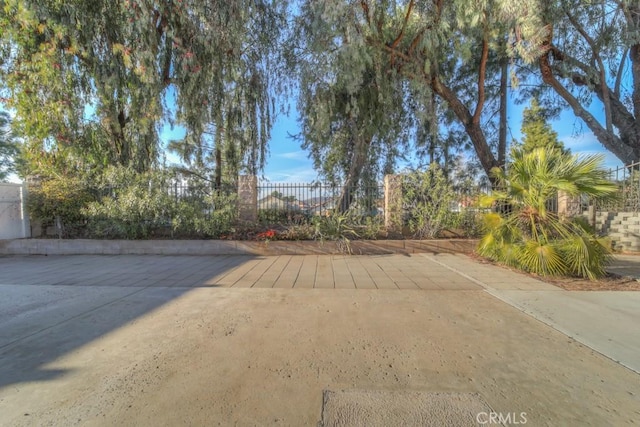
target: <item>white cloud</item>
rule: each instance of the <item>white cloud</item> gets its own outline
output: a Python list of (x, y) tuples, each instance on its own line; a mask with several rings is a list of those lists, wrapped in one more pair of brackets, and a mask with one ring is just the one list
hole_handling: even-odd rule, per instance
[(605, 150), (592, 132), (575, 135), (568, 135), (559, 137), (559, 140), (562, 141), (567, 148), (571, 149), (572, 152), (577, 153), (589, 150), (597, 151), (600, 150), (604, 151)]
[(265, 179), (270, 182), (293, 183), (307, 183), (315, 181), (318, 179), (318, 173), (311, 167), (301, 167), (297, 168), (288, 168), (275, 171), (265, 171)]
[(298, 151), (289, 152), (281, 153), (277, 154), (276, 157), (282, 158), (290, 160), (300, 160), (300, 161), (309, 159), (308, 158), (308, 153), (305, 151), (300, 150)]

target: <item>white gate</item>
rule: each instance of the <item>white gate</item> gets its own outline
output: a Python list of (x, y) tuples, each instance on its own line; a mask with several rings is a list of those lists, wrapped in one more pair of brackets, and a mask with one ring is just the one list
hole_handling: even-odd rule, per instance
[(0, 183), (0, 239), (6, 239), (25, 238), (30, 237), (30, 227), (28, 217), (26, 210), (26, 184)]

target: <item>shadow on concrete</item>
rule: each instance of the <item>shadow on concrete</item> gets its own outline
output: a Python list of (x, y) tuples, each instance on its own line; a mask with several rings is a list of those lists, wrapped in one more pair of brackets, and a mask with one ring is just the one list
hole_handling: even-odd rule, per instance
[(4, 257), (0, 259), (0, 378), (0, 388), (23, 382), (52, 380), (70, 372), (46, 366), (61, 357), (123, 326), (198, 287), (218, 287), (216, 280), (254, 257), (248, 256), (213, 256), (207, 257), (149, 256), (58, 256), (54, 257)]
[(627, 277), (631, 277), (636, 279), (640, 279), (640, 256), (636, 255), (628, 255), (616, 254), (612, 262), (606, 269), (609, 272), (617, 275)]

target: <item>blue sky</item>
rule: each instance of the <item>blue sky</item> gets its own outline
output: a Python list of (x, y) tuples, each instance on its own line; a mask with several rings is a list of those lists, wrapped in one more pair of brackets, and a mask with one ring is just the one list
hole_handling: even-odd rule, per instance
[(292, 139), (288, 136), (296, 134), (300, 131), (297, 121), (297, 116), (295, 111), (292, 107), (289, 117), (282, 115), (278, 117), (273, 129), (270, 144), (270, 154), (265, 168), (264, 175), (267, 180), (274, 182), (289, 182), (294, 183), (315, 181), (318, 177), (317, 173), (314, 169), (312, 160), (308, 156), (308, 152), (304, 150), (300, 147), (300, 142)]

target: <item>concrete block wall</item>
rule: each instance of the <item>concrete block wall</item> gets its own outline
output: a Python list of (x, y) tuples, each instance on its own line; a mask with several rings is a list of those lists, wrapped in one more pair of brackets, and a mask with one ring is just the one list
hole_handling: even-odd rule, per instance
[(26, 186), (23, 184), (0, 183), (0, 239), (5, 239), (26, 238), (30, 237), (30, 230), (29, 219), (26, 210)]
[(613, 249), (619, 251), (636, 252), (640, 252), (640, 213), (632, 212), (604, 212), (596, 212), (596, 229), (610, 238), (612, 242)]

